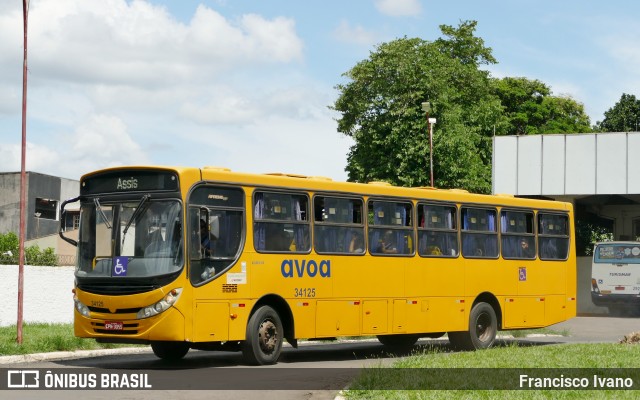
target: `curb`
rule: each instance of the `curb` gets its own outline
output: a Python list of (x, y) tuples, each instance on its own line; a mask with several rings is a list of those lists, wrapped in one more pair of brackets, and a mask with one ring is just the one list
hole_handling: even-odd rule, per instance
[(5, 364), (21, 363), (42, 361), (63, 360), (73, 359), (81, 357), (87, 357), (104, 356), (126, 354), (134, 354), (151, 353), (151, 349), (148, 347), (135, 347), (131, 348), (102, 349), (90, 350), (66, 351), (41, 353), (5, 356), (0, 356), (0, 365)]
[[(86, 357), (108, 356), (112, 355), (129, 354), (152, 354), (152, 349), (148, 346), (143, 347), (129, 347), (109, 349), (80, 350), (74, 351), (64, 351), (18, 355), (4, 356), (0, 356), (0, 365), (7, 364), (35, 362), (42, 361), (65, 360)], [(377, 339), (342, 339), (333, 343), (368, 342), (377, 342)], [(528, 335), (517, 339), (548, 337), (562, 337), (562, 335), (550, 334), (528, 334)], [(322, 343), (322, 341), (305, 341), (299, 346), (310, 346)], [(500, 339), (515, 339), (512, 335), (499, 335), (495, 338)], [(433, 341), (441, 339), (426, 339), (422, 338), (423, 343), (433, 340)], [(284, 343), (283, 347), (291, 347), (288, 343)]]

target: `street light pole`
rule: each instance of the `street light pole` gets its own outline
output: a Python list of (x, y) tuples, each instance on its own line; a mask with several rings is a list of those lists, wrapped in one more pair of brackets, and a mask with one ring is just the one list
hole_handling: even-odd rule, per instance
[(434, 179), (433, 158), (433, 126), (436, 122), (436, 118), (428, 118), (429, 131), (430, 153), (430, 179), (431, 187), (434, 187)]
[(429, 138), (429, 149), (430, 181), (430, 186), (434, 188), (434, 183), (433, 160), (433, 126), (436, 122), (436, 118), (430, 118), (429, 115), (431, 108), (430, 102), (422, 102), (422, 108), (426, 115), (427, 127)]

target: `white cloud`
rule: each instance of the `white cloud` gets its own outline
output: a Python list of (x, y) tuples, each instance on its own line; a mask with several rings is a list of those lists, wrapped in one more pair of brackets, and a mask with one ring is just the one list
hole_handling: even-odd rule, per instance
[[(51, 163), (56, 163), (61, 161), (57, 152), (45, 146), (33, 142), (27, 141), (26, 148), (27, 155), (25, 159), (26, 165), (26, 170), (47, 173)], [(2, 143), (0, 146), (0, 171), (15, 172), (21, 170), (21, 164), (22, 160), (21, 153), (21, 144), (7, 143)]]
[[(200, 4), (188, 22), (179, 21), (164, 8), (141, 0), (107, 0), (96, 2), (81, 0), (41, 0), (32, 2), (29, 18), (29, 91), (27, 169), (76, 179), (90, 170), (124, 164), (168, 164), (191, 165), (227, 164), (233, 166), (248, 153), (263, 161), (265, 152), (279, 155), (279, 149), (287, 148), (292, 137), (320, 131), (335, 140), (339, 140), (332, 117), (325, 108), (332, 101), (331, 87), (319, 87), (297, 70), (303, 65), (303, 43), (296, 33), (295, 20), (283, 17), (268, 18), (254, 13), (227, 18), (214, 9)], [(20, 169), (20, 143), (8, 142), (9, 135), (19, 141), (22, 52), (22, 8), (0, 1), (0, 71), (0, 88), (5, 95), (0, 98), (0, 170), (14, 171)], [(337, 157), (338, 174), (342, 175), (345, 150), (337, 154), (336, 146), (327, 146), (327, 157)], [(315, 158), (299, 153), (282, 153), (279, 159), (295, 156), (302, 162)], [(278, 130), (295, 129), (292, 133)]]
[[(49, 143), (40, 143), (28, 137), (26, 152), (26, 170), (56, 175), (74, 179), (78, 179), (82, 173), (97, 169), (121, 165), (142, 164), (147, 164), (151, 161), (143, 149), (137, 144), (129, 134), (123, 121), (115, 117), (103, 115), (92, 115), (73, 132), (63, 136), (62, 141), (68, 145), (63, 148), (53, 146)], [(21, 164), (21, 144), (3, 143), (0, 146), (0, 171), (19, 171)]]
[(337, 28), (333, 32), (333, 37), (342, 42), (366, 46), (370, 46), (376, 44), (376, 35), (371, 31), (369, 31), (359, 25), (353, 27), (344, 19)]
[[(32, 5), (29, 16), (29, 62), (32, 73), (67, 82), (110, 83), (130, 85), (176, 84), (180, 82), (205, 80), (226, 71), (241, 68), (257, 68), (264, 64), (285, 63), (302, 60), (302, 41), (296, 34), (294, 20), (282, 17), (269, 19), (253, 14), (241, 16), (237, 21), (229, 20), (213, 9), (200, 5), (189, 23), (185, 24), (177, 20), (162, 7), (143, 1), (107, 0), (96, 2), (77, 0), (40, 0)], [(22, 45), (22, 9), (15, 7), (0, 18), (0, 37), (6, 38), (0, 46), (0, 63), (3, 67), (13, 60)]]
[(422, 11), (422, 6), (419, 0), (375, 0), (375, 6), (377, 10), (383, 14), (391, 16), (414, 16), (420, 14)]
[[(104, 115), (92, 115), (89, 119), (79, 126), (71, 136), (69, 142), (73, 143), (69, 150), (68, 155), (71, 161), (78, 161), (84, 159), (84, 155), (92, 155), (91, 162), (97, 168), (127, 164), (144, 164), (149, 161), (144, 151), (131, 137), (124, 122), (116, 117)], [(81, 159), (76, 155), (82, 155)]]

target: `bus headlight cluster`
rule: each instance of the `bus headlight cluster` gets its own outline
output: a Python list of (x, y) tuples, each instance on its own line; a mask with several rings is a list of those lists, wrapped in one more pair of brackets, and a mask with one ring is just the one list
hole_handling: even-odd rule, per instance
[(156, 303), (142, 308), (138, 312), (136, 318), (141, 319), (148, 318), (154, 316), (163, 312), (170, 308), (178, 299), (182, 291), (181, 287), (176, 289), (173, 289), (161, 300)]
[(77, 296), (74, 295), (74, 299), (73, 297), (75, 309), (82, 315), (85, 317), (89, 318), (90, 316), (89, 308), (79, 300)]

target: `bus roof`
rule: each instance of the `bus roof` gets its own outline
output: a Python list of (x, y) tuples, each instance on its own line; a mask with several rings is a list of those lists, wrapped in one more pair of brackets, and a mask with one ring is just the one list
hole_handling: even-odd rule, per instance
[(556, 201), (522, 198), (515, 197), (511, 194), (504, 194), (488, 195), (471, 193), (462, 189), (442, 189), (430, 187), (406, 187), (394, 186), (386, 182), (378, 182), (360, 183), (335, 181), (326, 177), (274, 172), (260, 174), (254, 173), (236, 172), (224, 167), (205, 167), (201, 168), (177, 166), (145, 166), (141, 165), (114, 167), (92, 172), (82, 176), (81, 181), (99, 173), (132, 170), (156, 170), (174, 171), (181, 175), (199, 176), (201, 180), (210, 182), (229, 183), (255, 187), (271, 187), (328, 192), (357, 195), (392, 197), (407, 197), (422, 200), (429, 200), (447, 202), (482, 203), (516, 207), (523, 206), (562, 210), (567, 211), (572, 209), (571, 203)]

